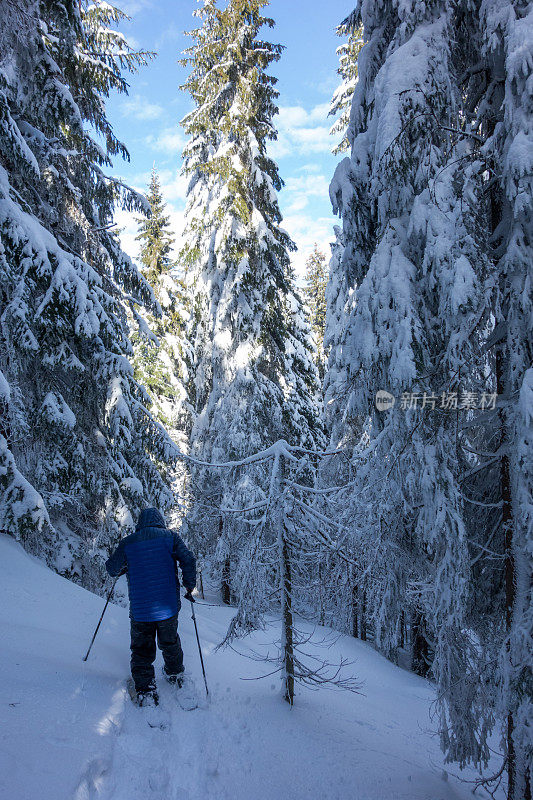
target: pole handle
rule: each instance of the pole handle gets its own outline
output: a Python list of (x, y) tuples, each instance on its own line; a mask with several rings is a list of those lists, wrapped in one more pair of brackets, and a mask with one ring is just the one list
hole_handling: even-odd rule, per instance
[(184, 596), (184, 598), (188, 600), (192, 603), (195, 603), (195, 600), (192, 594), (191, 590), (186, 590), (186, 592)]

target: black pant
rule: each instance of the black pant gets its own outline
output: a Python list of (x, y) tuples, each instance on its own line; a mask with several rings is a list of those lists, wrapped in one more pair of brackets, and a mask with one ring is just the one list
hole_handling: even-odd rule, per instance
[(157, 635), (157, 643), (163, 655), (166, 673), (170, 675), (176, 675), (183, 671), (183, 653), (179, 636), (177, 632), (178, 614), (167, 619), (160, 621), (141, 622), (131, 619), (131, 673), (138, 693), (155, 687), (155, 674), (153, 665), (156, 655), (156, 633)]

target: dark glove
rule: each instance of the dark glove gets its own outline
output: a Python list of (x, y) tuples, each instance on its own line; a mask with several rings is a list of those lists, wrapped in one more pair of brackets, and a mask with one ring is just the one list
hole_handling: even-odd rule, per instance
[(186, 589), (185, 598), (186, 599), (193, 603), (195, 602), (195, 600), (192, 594), (193, 589)]

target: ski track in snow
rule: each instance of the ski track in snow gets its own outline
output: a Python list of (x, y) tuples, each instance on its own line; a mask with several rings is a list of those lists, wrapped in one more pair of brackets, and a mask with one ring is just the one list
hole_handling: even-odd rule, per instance
[[(452, 777), (443, 780), (443, 761), (429, 712), (435, 695), (430, 683), (389, 663), (368, 645), (343, 636), (334, 638), (328, 651), (321, 648), (318, 640), (328, 633), (320, 628), (313, 651), (334, 662), (341, 654), (354, 661), (353, 671), (364, 685), (359, 695), (320, 688), (317, 692), (299, 688), (294, 709), (281, 701), (277, 677), (247, 681), (270, 670), (263, 665), (229, 650), (215, 651), (231, 617), (231, 608), (195, 605), (211, 695), (207, 702), (188, 606), (181, 610), (180, 629), (187, 667), (201, 699), (199, 709), (184, 712), (160, 673), (160, 655), (156, 667), (161, 702), (159, 708), (139, 708), (130, 702), (125, 683), (129, 670), (129, 630), (127, 610), (110, 605), (87, 664), (81, 661), (105, 601), (56, 575), (8, 537), (0, 536), (0, 669), (4, 679), (0, 683), (0, 797), (9, 800), (270, 800), (468, 800), (471, 788)], [(271, 628), (252, 637), (254, 651), (270, 649), (277, 630)], [(244, 652), (251, 645), (247, 642), (236, 645)]]

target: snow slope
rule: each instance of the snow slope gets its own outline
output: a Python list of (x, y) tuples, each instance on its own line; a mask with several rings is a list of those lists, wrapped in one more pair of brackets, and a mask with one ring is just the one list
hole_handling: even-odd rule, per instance
[[(312, 649), (332, 661), (342, 655), (357, 662), (352, 668), (363, 684), (363, 696), (325, 689), (314, 691), (300, 689), (293, 710), (280, 700), (279, 683), (273, 679), (245, 681), (269, 671), (266, 667), (231, 650), (213, 651), (226, 630), (232, 609), (195, 604), (212, 698), (195, 712), (182, 712), (172, 696), (172, 690), (161, 681), (161, 706), (157, 709), (137, 709), (127, 699), (123, 681), (129, 672), (128, 610), (111, 605), (87, 664), (81, 661), (103, 606), (103, 600), (51, 572), (8, 537), (0, 535), (0, 712), (0, 797), (9, 800), (155, 800), (341, 800), (462, 800), (471, 797), (469, 787), (443, 774), (442, 758), (429, 716), (434, 694), (429, 683), (390, 664), (368, 645), (340, 636), (325, 654), (320, 650), (321, 631)], [(189, 609), (182, 609), (180, 627), (187, 665), (200, 689), (203, 685)], [(254, 651), (266, 647), (273, 630), (253, 636)]]

